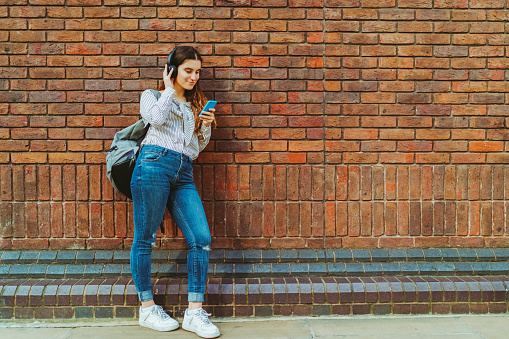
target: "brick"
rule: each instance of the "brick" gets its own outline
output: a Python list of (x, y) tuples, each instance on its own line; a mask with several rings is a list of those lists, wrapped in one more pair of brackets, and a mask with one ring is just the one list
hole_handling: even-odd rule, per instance
[(473, 152), (498, 152), (502, 151), (504, 146), (502, 142), (498, 142), (492, 141), (494, 142), (470, 142), (469, 145), (469, 150)]

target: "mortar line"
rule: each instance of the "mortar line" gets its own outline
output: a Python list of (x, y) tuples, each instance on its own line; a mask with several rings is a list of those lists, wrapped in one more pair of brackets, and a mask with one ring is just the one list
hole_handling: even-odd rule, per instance
[[(326, 21), (326, 2), (324, 2), (322, 13), (323, 14), (322, 23), (322, 33), (323, 37), (322, 46), (322, 58), (323, 62), (322, 69), (322, 87), (323, 85), (322, 94), (322, 132), (323, 162), (323, 208), (323, 221), (322, 230), (323, 244), (324, 254), (327, 262), (326, 239), (326, 176), (326, 145), (325, 114), (325, 109), (326, 105), (325, 101), (326, 93), (326, 79), (325, 75), (326, 69), (326, 55), (325, 41), (326, 27), (325, 29)], [(314, 333), (313, 336), (314, 339)]]

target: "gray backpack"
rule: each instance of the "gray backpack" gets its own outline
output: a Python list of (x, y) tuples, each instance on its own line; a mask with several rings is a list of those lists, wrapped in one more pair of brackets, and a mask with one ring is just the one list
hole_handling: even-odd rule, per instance
[[(132, 199), (130, 184), (132, 175), (136, 162), (140, 146), (148, 130), (150, 125), (145, 126), (144, 120), (140, 119), (139, 121), (123, 129), (115, 134), (113, 141), (106, 157), (106, 175), (115, 190)], [(155, 90), (151, 90), (158, 100), (162, 93)]]

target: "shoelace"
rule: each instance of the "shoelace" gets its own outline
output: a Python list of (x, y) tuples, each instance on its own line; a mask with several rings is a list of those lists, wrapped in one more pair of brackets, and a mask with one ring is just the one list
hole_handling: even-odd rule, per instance
[(152, 311), (153, 313), (157, 315), (163, 320), (169, 319), (170, 317), (164, 310), (161, 306), (157, 305), (156, 306)]
[(208, 313), (203, 309), (200, 309), (196, 314), (199, 318), (204, 324), (205, 325), (211, 325), (211, 323), (208, 318), (208, 317), (212, 315)]

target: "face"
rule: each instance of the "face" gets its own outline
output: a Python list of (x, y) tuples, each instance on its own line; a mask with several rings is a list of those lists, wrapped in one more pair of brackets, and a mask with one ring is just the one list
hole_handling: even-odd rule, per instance
[(195, 85), (198, 81), (201, 69), (201, 61), (188, 59), (178, 67), (178, 73), (176, 78), (176, 82), (182, 87), (187, 90), (191, 90)]

